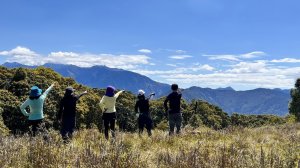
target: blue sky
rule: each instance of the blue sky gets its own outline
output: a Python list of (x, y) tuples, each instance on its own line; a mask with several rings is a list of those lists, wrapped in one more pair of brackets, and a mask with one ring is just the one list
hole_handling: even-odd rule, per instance
[(146, 75), (157, 81), (167, 83), (178, 83), (183, 87), (195, 86), (215, 88), (231, 86), (238, 90), (252, 89), (257, 87), (274, 88), (292, 88), (296, 78), (300, 76), (300, 1), (294, 0), (281, 1), (277, 0), (226, 0), (151, 0), (147, 1), (135, 0), (111, 0), (107, 1), (93, 0), (80, 1), (76, 0), (54, 0), (48, 1), (32, 0), (28, 1), (20, 0), (0, 0), (0, 64), (6, 62), (17, 62), (30, 65), (37, 65), (49, 62), (73, 64), (85, 67), (96, 65), (105, 65), (110, 67), (126, 69)]

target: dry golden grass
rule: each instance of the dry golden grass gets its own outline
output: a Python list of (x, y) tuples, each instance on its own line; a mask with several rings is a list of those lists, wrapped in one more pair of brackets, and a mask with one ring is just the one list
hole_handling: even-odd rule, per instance
[(0, 138), (0, 163), (1, 167), (43, 167), (41, 168), (53, 167), (128, 167), (132, 168), (139, 167), (145, 168), (150, 167), (207, 167), (234, 167), (238, 168), (243, 167), (298, 167), (300, 160), (300, 124), (290, 124), (292, 125), (268, 126), (257, 128), (230, 128), (223, 130), (217, 131), (206, 128), (199, 128), (194, 130), (190, 128), (185, 128), (180, 136), (169, 137), (167, 132), (155, 130), (151, 138), (147, 137), (146, 133), (141, 138), (135, 133), (118, 133), (116, 139), (107, 141), (98, 130), (83, 130), (76, 133), (72, 141), (68, 144), (64, 144), (59, 136), (58, 132), (50, 131), (50, 141), (44, 141), (42, 137), (31, 138), (27, 136), (15, 137), (9, 136)]

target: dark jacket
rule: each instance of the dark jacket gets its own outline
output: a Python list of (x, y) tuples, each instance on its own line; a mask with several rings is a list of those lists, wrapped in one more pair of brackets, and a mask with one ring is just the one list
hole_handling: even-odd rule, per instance
[[(174, 92), (170, 93), (167, 97), (164, 102), (164, 105), (165, 111), (169, 112), (170, 114), (179, 113), (181, 112), (181, 107), (180, 109), (181, 104), (181, 100), (182, 94), (177, 92)], [(168, 105), (169, 102), (169, 107)]]
[(77, 102), (82, 95), (84, 95), (85, 94), (81, 94), (77, 96), (72, 94), (71, 92), (66, 92), (65, 96), (63, 98), (60, 103), (60, 107), (59, 111), (57, 115), (57, 117), (59, 120), (62, 119), (64, 120), (70, 118), (75, 118), (76, 114), (76, 106)]
[(147, 99), (143, 96), (144, 97), (139, 97), (138, 100), (135, 105), (135, 111), (136, 113), (140, 112), (141, 113), (148, 114), (149, 112), (149, 99)]

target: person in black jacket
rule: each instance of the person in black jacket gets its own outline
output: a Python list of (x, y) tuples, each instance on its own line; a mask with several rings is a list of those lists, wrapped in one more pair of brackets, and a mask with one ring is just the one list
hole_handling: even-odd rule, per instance
[(146, 126), (147, 132), (148, 132), (148, 136), (150, 136), (152, 135), (151, 131), (152, 125), (152, 121), (149, 110), (149, 100), (152, 99), (150, 98), (156, 94), (152, 93), (148, 98), (145, 97), (145, 93), (143, 90), (139, 90), (138, 97), (138, 99), (135, 105), (135, 112), (137, 113), (138, 117), (139, 135), (141, 135), (143, 131), (145, 126)]
[(71, 87), (67, 87), (65, 93), (65, 94), (60, 103), (60, 107), (59, 111), (57, 115), (58, 119), (61, 124), (61, 130), (60, 132), (63, 139), (65, 141), (72, 137), (75, 128), (76, 112), (76, 104), (80, 97), (88, 93), (86, 91), (79, 95), (75, 95), (74, 92), (75, 90)]
[[(169, 126), (169, 135), (173, 135), (175, 126), (176, 126), (176, 133), (179, 134), (180, 132), (182, 120), (181, 107), (181, 99), (182, 95), (178, 88), (178, 85), (176, 84), (172, 84), (171, 89), (172, 89), (172, 93), (170, 93), (167, 97), (164, 102), (164, 106), (167, 116), (168, 114)], [(168, 108), (168, 104), (169, 102), (169, 106)]]

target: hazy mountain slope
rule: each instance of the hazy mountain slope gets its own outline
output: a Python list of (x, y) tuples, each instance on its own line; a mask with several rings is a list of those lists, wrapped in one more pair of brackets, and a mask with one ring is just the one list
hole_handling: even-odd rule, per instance
[[(146, 93), (155, 92), (157, 97), (165, 95), (170, 89), (169, 85), (157, 82), (143, 75), (129, 71), (124, 70), (120, 69), (111, 68), (104, 66), (95, 66), (87, 68), (84, 68), (72, 65), (54, 64), (50, 64), (48, 63), (42, 66), (50, 68), (61, 74), (62, 76), (66, 77), (70, 77), (74, 78), (77, 82), (91, 87), (100, 88), (104, 88), (109, 85), (117, 87), (115, 88), (128, 90), (136, 94), (139, 89), (145, 89)], [(28, 66), (16, 63), (6, 63), (2, 65), (9, 68), (23, 67), (28, 68), (35, 68), (35, 66)]]
[(236, 112), (246, 114), (267, 114), (286, 115), (288, 112), (288, 104), (290, 97), (288, 90), (272, 89), (263, 89), (261, 88), (252, 90), (244, 91), (238, 91), (227, 89), (228, 90), (219, 89), (215, 89), (195, 87), (191, 87), (183, 91), (183, 95), (185, 99), (189, 101), (193, 99), (203, 99), (211, 103), (219, 106), (225, 111), (229, 113)]

